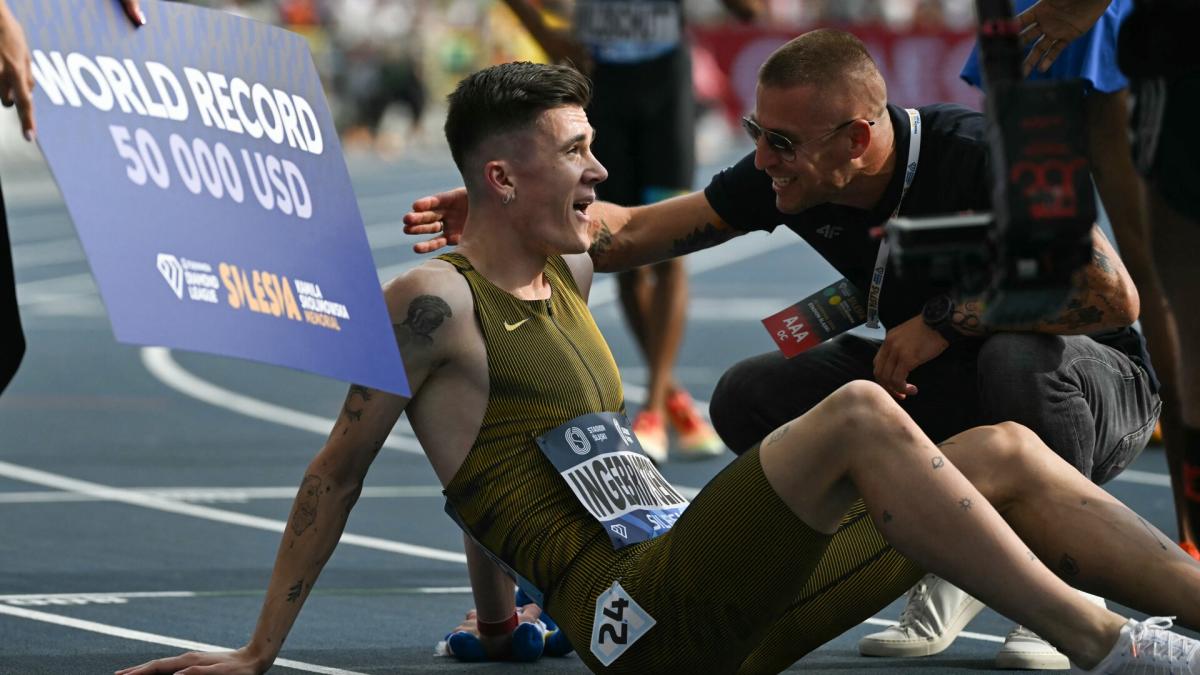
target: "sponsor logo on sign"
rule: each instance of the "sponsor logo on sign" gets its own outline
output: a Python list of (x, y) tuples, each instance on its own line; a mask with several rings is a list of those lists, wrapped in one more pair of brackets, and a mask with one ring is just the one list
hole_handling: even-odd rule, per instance
[(156, 265), (158, 270), (178, 298), (182, 300), (183, 294), (183, 269), (177, 258), (173, 255), (162, 253), (158, 253)]
[(617, 580), (597, 600), (591, 640), (591, 651), (604, 666), (609, 666), (656, 624), (656, 620), (638, 605)]
[(571, 448), (573, 452), (579, 455), (587, 455), (591, 450), (591, 444), (588, 440), (584, 432), (578, 427), (570, 427), (565, 433), (565, 439)]

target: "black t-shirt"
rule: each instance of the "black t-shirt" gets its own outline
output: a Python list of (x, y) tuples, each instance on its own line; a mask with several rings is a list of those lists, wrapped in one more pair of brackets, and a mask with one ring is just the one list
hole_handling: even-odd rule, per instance
[[(870, 231), (886, 223), (900, 199), (911, 136), (909, 118), (904, 108), (889, 104), (888, 108), (895, 134), (896, 168), (883, 198), (872, 210), (832, 204), (819, 205), (795, 214), (784, 214), (777, 209), (769, 175), (755, 168), (753, 153), (715, 176), (704, 192), (709, 203), (725, 222), (742, 231), (773, 231), (780, 223), (794, 231), (866, 295), (880, 244)], [(991, 210), (993, 186), (986, 132), (986, 120), (983, 114), (955, 104), (934, 104), (917, 108), (921, 114), (922, 138), (917, 171), (898, 215), (916, 217)], [(879, 318), (884, 327), (893, 327), (918, 315), (927, 300), (946, 290), (929, 282), (900, 278), (895, 271), (892, 257), (880, 291)], [(1124, 352), (1146, 368), (1157, 385), (1142, 338), (1132, 327), (1093, 335), (1096, 340)]]

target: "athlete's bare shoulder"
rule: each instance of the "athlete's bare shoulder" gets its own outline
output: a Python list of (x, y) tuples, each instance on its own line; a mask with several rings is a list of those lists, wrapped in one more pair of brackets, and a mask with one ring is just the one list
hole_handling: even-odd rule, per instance
[(474, 325), (473, 298), (466, 281), (450, 263), (431, 259), (384, 284), (384, 295), (401, 353), (411, 377), (415, 367), (423, 377), (472, 347), (477, 333)]

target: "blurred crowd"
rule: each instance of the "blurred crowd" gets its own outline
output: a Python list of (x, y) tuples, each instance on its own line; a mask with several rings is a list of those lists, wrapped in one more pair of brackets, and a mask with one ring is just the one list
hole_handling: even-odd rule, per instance
[[(480, 67), (509, 60), (546, 60), (544, 55), (500, 0), (191, 0), (195, 4), (228, 11), (290, 29), (307, 37), (345, 147), (350, 152), (365, 150), (385, 156), (399, 156), (408, 146), (436, 133), (440, 124), (440, 104), (457, 80)], [(973, 18), (973, 0), (764, 0), (765, 13), (759, 23), (770, 27), (869, 24), (896, 31), (967, 30)], [(685, 0), (688, 19), (693, 26), (712, 27), (732, 21), (718, 0)], [(541, 0), (542, 9), (550, 16), (570, 17), (572, 0)]]

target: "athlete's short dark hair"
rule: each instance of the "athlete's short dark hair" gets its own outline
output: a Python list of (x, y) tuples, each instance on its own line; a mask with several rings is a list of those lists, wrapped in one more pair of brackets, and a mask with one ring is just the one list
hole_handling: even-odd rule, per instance
[(476, 72), (463, 79), (448, 97), (449, 107), (444, 129), (454, 161), (465, 177), (464, 161), (466, 156), (488, 139), (500, 134), (522, 129), (532, 125), (543, 111), (570, 105), (586, 107), (591, 100), (591, 85), (587, 78), (576, 70), (566, 66), (538, 64), (526, 62), (513, 62), (493, 66)]

